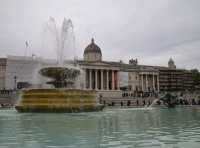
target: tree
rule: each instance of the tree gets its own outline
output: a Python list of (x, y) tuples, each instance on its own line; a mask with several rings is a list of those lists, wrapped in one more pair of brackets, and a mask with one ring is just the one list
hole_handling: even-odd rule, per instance
[(196, 86), (200, 85), (200, 73), (198, 69), (193, 69), (191, 70), (194, 83), (194, 86)]

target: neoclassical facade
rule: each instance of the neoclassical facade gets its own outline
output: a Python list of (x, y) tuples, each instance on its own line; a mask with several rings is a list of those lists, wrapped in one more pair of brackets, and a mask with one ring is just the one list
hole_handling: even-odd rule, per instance
[[(123, 89), (124, 87), (128, 88), (129, 91), (139, 91), (148, 92), (150, 91), (159, 92), (159, 74), (158, 69), (155, 68), (151, 66), (138, 65), (137, 60), (130, 60), (128, 64), (122, 62), (104, 61), (102, 59), (102, 52), (99, 46), (95, 44), (94, 39), (92, 39), (90, 44), (86, 47), (84, 51), (83, 58), (85, 60), (79, 60), (78, 63), (81, 68), (84, 72), (84, 89), (90, 89), (100, 91), (119, 91)], [(127, 84), (121, 84), (120, 81), (122, 77), (126, 77), (121, 73), (127, 73)]]
[(108, 62), (102, 61), (102, 53), (100, 47), (94, 43), (94, 39), (92, 39), (90, 44), (85, 48), (83, 58), (85, 60), (79, 60), (78, 63), (81, 68), (84, 72), (84, 89), (103, 90), (119, 90), (119, 74), (120, 68), (116, 66), (112, 65)]

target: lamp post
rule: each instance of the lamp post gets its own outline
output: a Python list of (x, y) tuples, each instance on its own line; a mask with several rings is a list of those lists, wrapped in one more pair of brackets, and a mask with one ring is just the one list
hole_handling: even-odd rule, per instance
[(17, 83), (17, 76), (14, 76), (14, 89), (15, 91), (17, 89), (17, 85), (16, 87)]

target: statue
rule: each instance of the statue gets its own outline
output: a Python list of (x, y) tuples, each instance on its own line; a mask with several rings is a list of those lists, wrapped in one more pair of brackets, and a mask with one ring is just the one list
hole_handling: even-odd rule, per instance
[(178, 97), (171, 95), (173, 94), (167, 93), (162, 97), (159, 99), (162, 100), (164, 105), (165, 105), (169, 108), (174, 108), (176, 106), (177, 98)]
[(135, 60), (133, 58), (129, 60), (129, 64), (136, 66), (138, 63), (137, 57)]

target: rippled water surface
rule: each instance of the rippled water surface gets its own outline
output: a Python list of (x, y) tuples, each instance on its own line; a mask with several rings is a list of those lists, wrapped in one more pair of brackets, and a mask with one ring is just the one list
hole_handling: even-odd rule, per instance
[(24, 113), (22, 114), (18, 113), (14, 110), (0, 110), (0, 148), (65, 148), (63, 147), (72, 148), (140, 148), (144, 147), (149, 148), (156, 148), (160, 147), (165, 148), (200, 148), (200, 108), (196, 107), (185, 107), (187, 108), (165, 109), (106, 109), (102, 112), (70, 114), (37, 114)]

